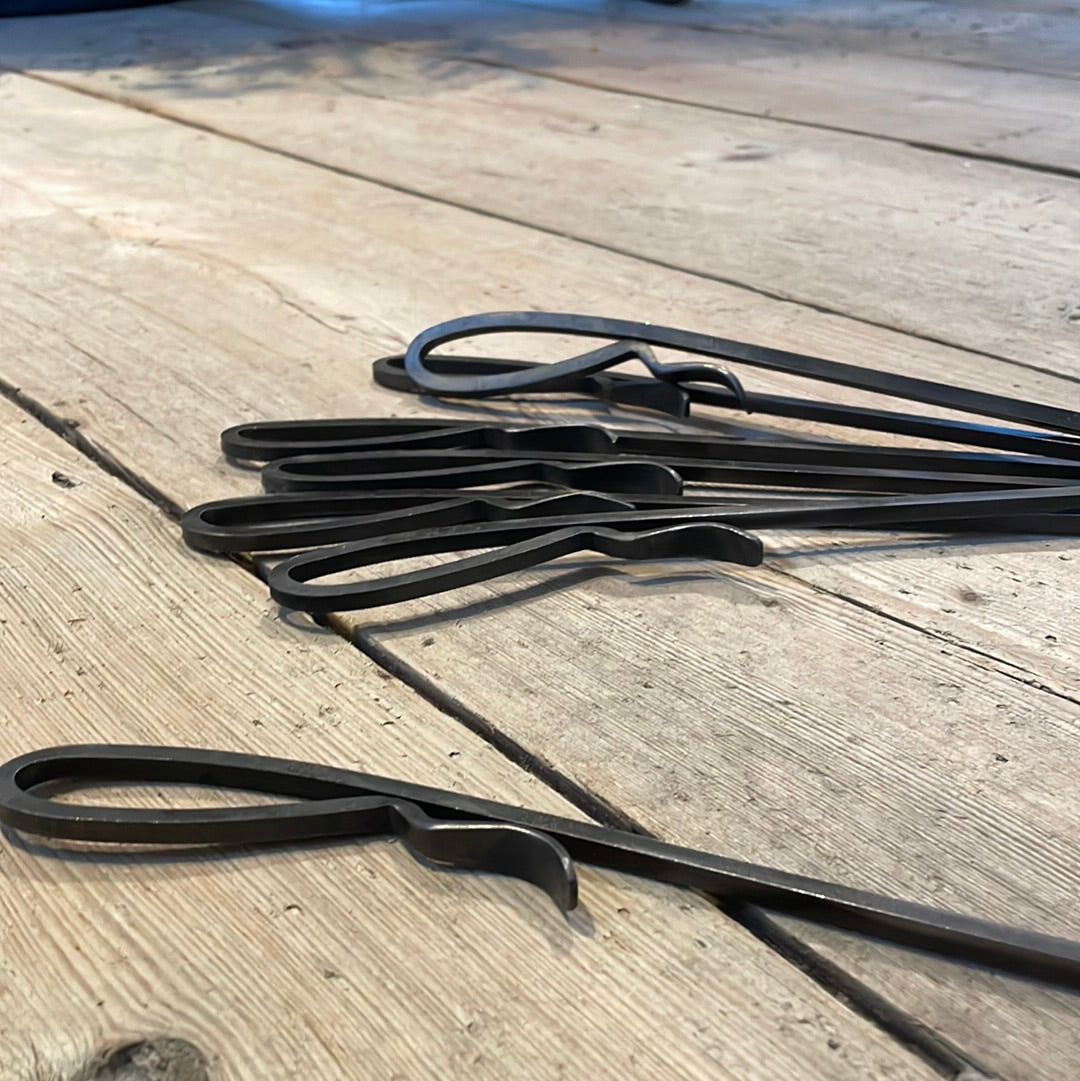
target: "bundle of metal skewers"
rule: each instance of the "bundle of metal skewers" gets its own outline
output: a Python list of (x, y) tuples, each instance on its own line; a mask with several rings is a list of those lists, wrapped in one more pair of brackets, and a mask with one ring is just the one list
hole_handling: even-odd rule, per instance
[[(780, 434), (691, 433), (610, 425), (422, 419), (329, 419), (246, 423), (223, 432), (222, 449), (230, 459), (262, 463), (263, 495), (202, 504), (186, 514), (181, 526), (189, 545), (209, 552), (290, 553), (267, 571), (272, 596), (287, 607), (314, 612), (344, 611), (392, 604), (481, 581), (575, 552), (594, 551), (621, 559), (694, 558), (755, 565), (764, 559), (762, 540), (747, 530), (783, 527), (925, 531), (934, 533), (1071, 534), (1080, 532), (1080, 412), (649, 324), (531, 312), (474, 316), (420, 333), (405, 354), (376, 361), (373, 379), (385, 388), (457, 401), (552, 394), (606, 403), (628, 415), (686, 419), (694, 407), (812, 424), (917, 439), (920, 446), (881, 445)], [(973, 421), (749, 391), (726, 364), (732, 362), (980, 417)], [(554, 364), (431, 354), (458, 339), (502, 331), (597, 337), (608, 343)], [(421, 570), (335, 585), (319, 579), (405, 557), (480, 550), (484, 553)], [(707, 360), (660, 362), (658, 346)], [(609, 370), (628, 361), (645, 366), (646, 375)]]
[[(205, 552), (284, 554), (267, 572), (272, 595), (285, 605), (314, 612), (367, 608), (448, 590), (577, 551), (595, 551), (622, 559), (697, 558), (753, 565), (763, 560), (763, 542), (747, 529), (781, 527), (1060, 534), (1080, 533), (1080, 412), (652, 325), (540, 313), (476, 316), (425, 330), (403, 355), (375, 362), (374, 380), (392, 390), (464, 400), (553, 393), (655, 416), (684, 419), (699, 407), (936, 442), (944, 447), (873, 445), (787, 434), (685, 433), (607, 425), (427, 420), (304, 420), (242, 424), (222, 433), (222, 449), (232, 459), (262, 463), (263, 495), (203, 504), (182, 518), (186, 541)], [(51, 838), (146, 844), (258, 843), (349, 836), (395, 835), (431, 864), (515, 875), (539, 886), (565, 911), (577, 902), (576, 859), (770, 909), (1074, 989), (1080, 987), (1080, 943), (653, 840), (639, 835), (396, 780), (294, 761), (191, 748), (91, 745), (42, 749), (0, 766), (0, 822)], [(293, 802), (193, 811), (71, 805), (38, 790), (56, 779), (91, 784), (114, 780), (212, 784), (289, 797)], [(733, 362), (979, 416), (978, 422), (748, 391), (723, 362)], [(554, 364), (430, 354), (457, 340), (502, 330), (596, 337), (608, 344)], [(317, 580), (409, 556), (484, 551), (418, 571), (340, 585)], [(655, 348), (673, 349), (706, 360), (660, 362)], [(644, 365), (647, 375), (610, 371), (629, 360)]]

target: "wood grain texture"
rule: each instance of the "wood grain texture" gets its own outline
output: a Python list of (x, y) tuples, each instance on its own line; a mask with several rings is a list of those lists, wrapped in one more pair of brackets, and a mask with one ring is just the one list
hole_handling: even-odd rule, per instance
[[(567, 7), (555, 10), (469, 0), (414, 0), (355, 9), (331, 7), (298, 10), (242, 0), (193, 0), (181, 8), (289, 28), (294, 43), (305, 35), (347, 35), (443, 57), (475, 60), (611, 90), (855, 132), (963, 153), (1007, 159), (1053, 169), (1080, 170), (1076, 133), (1076, 86), (1061, 78), (843, 48), (826, 41), (789, 41), (753, 32), (710, 32), (691, 25), (643, 22), (634, 17), (643, 5), (627, 4), (613, 19)], [(85, 66), (85, 53), (66, 52), (53, 40), (48, 50), (10, 43), (13, 66), (36, 67), (44, 56), (51, 70)], [(82, 38), (100, 49), (107, 23), (81, 29)]]
[[(768, 569), (737, 575), (667, 567), (613, 575), (586, 561), (370, 617), (362, 626), (363, 643), (423, 672), (468, 706), (659, 833), (769, 862), (1067, 933), (1078, 928), (1070, 807), (1059, 796), (1075, 787), (1065, 746), (1077, 719), (1076, 705), (999, 673), (963, 643), (955, 647)], [(836, 348), (851, 324), (652, 268), (351, 180), (41, 84), (7, 78), (9, 151), (4, 160), (6, 378), (80, 426), (84, 435), (121, 454), (181, 503), (253, 488), (252, 478), (224, 468), (214, 446), (221, 427), (250, 417), (421, 411), (429, 406), (369, 389), (366, 359), (399, 346), (417, 326), (478, 306), (579, 306), (635, 315), (661, 304), (676, 323), (704, 326), (722, 310), (760, 341)], [(1007, 1078), (1055, 1078), (1079, 1061), (1075, 1000), (1032, 986), (789, 925), (843, 968)], [(962, 378), (984, 362), (856, 325), (858, 355)], [(1016, 626), (1035, 626), (1045, 618), (1046, 594), (1026, 592), (1003, 603)], [(1051, 394), (1052, 377), (1013, 371), (1024, 392)], [(951, 546), (973, 565), (973, 584), (987, 575), (978, 546)], [(1045, 554), (1001, 553), (1031, 575)], [(891, 566), (902, 581), (903, 562), (882, 557), (876, 569)], [(39, 239), (46, 229), (53, 258), (42, 261)], [(861, 579), (851, 574), (843, 588), (857, 597)], [(1039, 1064), (1027, 1062), (1033, 1044), (1045, 1051)]]
[[(356, 1078), (355, 1063), (379, 1077), (772, 1077), (776, 1068), (813, 1078), (930, 1078), (931, 1072), (695, 895), (584, 869), (584, 912), (564, 923), (530, 887), (481, 876), (438, 875), (413, 862), (399, 846), (346, 844), (222, 855), (58, 855), (8, 836), (0, 849), (0, 950), (6, 971), (0, 996), (0, 1075), (7, 1081), (69, 1078), (97, 1049), (163, 1033), (190, 1041), (210, 1062), (214, 1079)], [(160, 513), (8, 403), (0, 400), (0, 682), (8, 691), (0, 727), (2, 758), (48, 744), (101, 740), (210, 746), (344, 764), (576, 815), (562, 799), (365, 660), (342, 639), (279, 618), (256, 580), (232, 563), (195, 557)]]
[(785, 533), (774, 536), (774, 566), (839, 595), (857, 596), (859, 601), (940, 638), (944, 648), (958, 643), (971, 647), (975, 661), (1023, 683), (1046, 689), (1073, 701), (1080, 700), (1080, 654), (1074, 621), (1076, 566), (1080, 557), (1074, 540), (1039, 537), (970, 540), (958, 544), (933, 537), (913, 538), (903, 543), (886, 536), (833, 535), (816, 538)]
[[(1077, 46), (1080, 41), (1075, 5), (1069, 2), (1029, 2), (1025, 0), (938, 2), (934, 0), (868, 0), (864, 3), (836, 0), (698, 0), (690, 5), (669, 7), (645, 4), (618, 5), (617, 11), (638, 21), (693, 26), (715, 32), (753, 32), (789, 41), (827, 44), (843, 49), (980, 66), (1007, 71), (1022, 71), (1074, 78), (1080, 75)], [(558, 10), (591, 11), (601, 16), (609, 8), (604, 0), (526, 0), (527, 6)]]
[[(1079, 258), (1080, 182), (849, 135), (613, 93), (463, 62), (439, 62), (374, 46), (356, 56), (339, 43), (286, 49), (192, 69), (182, 56), (231, 33), (237, 45), (273, 31), (181, 12), (163, 13), (190, 26), (162, 25), (156, 40), (181, 61), (162, 65), (149, 44), (149, 64), (141, 69), (137, 57), (155, 37), (141, 32), (111, 40), (115, 67), (96, 50), (98, 71), (60, 75), (61, 81), (389, 184), (762, 292), (1080, 378), (1080, 301), (1075, 270)], [(546, 176), (589, 178), (586, 182), (553, 185), (537, 182)]]

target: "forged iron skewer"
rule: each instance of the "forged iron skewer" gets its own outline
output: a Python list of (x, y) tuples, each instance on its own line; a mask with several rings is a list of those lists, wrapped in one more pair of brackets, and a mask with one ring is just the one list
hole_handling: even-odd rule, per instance
[(618, 459), (622, 455), (674, 461), (746, 462), (908, 470), (1026, 476), (1080, 482), (1080, 462), (1051, 457), (823, 443), (803, 440), (771, 440), (634, 431), (593, 425), (443, 424), (413, 421), (398, 429), (396, 422), (355, 420), (299, 421), (295, 427), (279, 422), (245, 424), (224, 431), (221, 445), (228, 456), (263, 462), (315, 455), (337, 459), (346, 454), (381, 454), (407, 450), (430, 452), (435, 450), (496, 451), (559, 460), (578, 454)]
[[(515, 450), (401, 450), (339, 454), (321, 454), (275, 459), (262, 468), (262, 481), (266, 491), (337, 491), (424, 486), (471, 487), (516, 480), (538, 479), (609, 491), (649, 494), (679, 494), (678, 481), (727, 485), (750, 485), (882, 493), (952, 492), (1048, 486), (1080, 479), (1072, 468), (1060, 476), (1041, 476), (1036, 465), (1029, 474), (960, 472), (881, 468), (857, 465), (818, 465), (804, 461), (801, 448), (795, 447), (784, 460), (761, 462), (720, 461), (669, 456), (625, 458), (608, 454), (532, 452), (527, 460)], [(674, 489), (661, 490), (649, 468), (668, 470), (676, 479)], [(598, 472), (593, 482), (581, 469), (614, 470), (609, 476)], [(850, 461), (858, 462), (858, 453), (850, 452)], [(632, 487), (643, 480), (649, 487)]]
[[(266, 579), (271, 596), (277, 603), (302, 611), (322, 613), (383, 606), (460, 588), (578, 552), (590, 551), (630, 560), (696, 558), (753, 566), (761, 564), (764, 552), (759, 538), (718, 520), (717, 510), (694, 518), (662, 512), (636, 512), (526, 519), (512, 522), (490, 522), (443, 529), (420, 530), (319, 549), (288, 558), (270, 569)], [(490, 547), (495, 550), (422, 570), (346, 584), (309, 584), (311, 579), (397, 559)]]
[[(595, 398), (613, 405), (644, 409), (679, 418), (689, 417), (692, 403), (725, 409), (742, 408), (754, 413), (945, 442), (1080, 461), (1080, 440), (1066, 435), (949, 419), (786, 396), (744, 391), (742, 399), (721, 386), (690, 383), (675, 384), (631, 374), (607, 372), (566, 381), (557, 391), (577, 397)], [(527, 361), (426, 355), (423, 365), (434, 373), (454, 377), (500, 375), (539, 367)], [(389, 389), (420, 395), (428, 392), (406, 374), (404, 354), (378, 359), (373, 366), (374, 382)], [(439, 397), (458, 398), (457, 392), (442, 390)], [(466, 390), (459, 396), (467, 399), (473, 396)]]
[[(571, 456), (523, 458), (519, 453), (493, 451), (397, 451), (381, 454), (362, 455), (357, 463), (352, 455), (313, 455), (273, 460), (260, 471), (264, 489), (271, 492), (309, 491), (358, 491), (366, 488), (409, 489), (414, 487), (447, 488), (474, 487), (525, 481), (603, 492), (678, 495), (682, 491), (682, 477), (664, 462), (582, 455), (570, 461)], [(363, 473), (347, 472), (356, 463), (367, 470)]]
[(195, 549), (217, 552), (279, 551), (379, 536), (399, 531), (541, 515), (576, 514), (631, 509), (641, 503), (598, 492), (531, 493), (527, 496), (497, 492), (464, 492), (456, 496), (452, 489), (406, 490), (396, 492), (332, 493), (284, 493), (227, 499), (196, 506), (182, 516), (180, 524), (185, 541)]
[[(282, 606), (318, 613), (371, 608), (432, 595), (528, 568), (565, 554), (587, 549), (634, 560), (689, 556), (752, 565), (762, 562), (761, 542), (739, 527), (768, 528), (798, 525), (870, 525), (908, 521), (924, 524), (963, 517), (1022, 515), (1026, 511), (1078, 506), (1080, 486), (987, 493), (963, 493), (942, 497), (916, 496), (886, 500), (870, 499), (753, 507), (693, 506), (645, 511), (640, 509), (495, 521), (396, 533), (302, 553), (287, 558), (270, 569), (267, 580), (271, 595)], [(411, 572), (366, 581), (341, 584), (310, 584), (316, 579), (401, 558), (475, 550), (493, 549), (482, 554)]]
[(754, 524), (795, 525), (844, 529), (901, 529), (946, 532), (1080, 533), (1080, 486), (1074, 498), (1069, 486), (1049, 490), (1025, 489), (1022, 500), (1010, 491), (925, 497), (916, 506), (927, 508), (923, 519), (909, 519), (910, 497), (881, 497), (873, 504), (861, 499), (854, 504), (845, 496), (778, 498), (774, 492), (726, 497), (630, 496), (593, 492), (494, 491), (423, 489), (353, 493), (277, 493), (225, 499), (196, 506), (184, 514), (180, 524), (185, 541), (197, 550), (226, 553), (282, 551), (382, 537), (388, 534), (526, 517), (635, 511), (716, 511), (715, 520), (726, 522), (734, 511), (784, 509), (805, 511), (789, 523), (774, 516), (760, 519)]
[[(1004, 925), (671, 844), (635, 834), (392, 779), (296, 761), (225, 752), (149, 746), (89, 745), (44, 749), (21, 756), (0, 767), (0, 820), (20, 831), (58, 839), (137, 844), (251, 844), (331, 838), (396, 835), (415, 853), (444, 866), (506, 874), (539, 885), (564, 912), (577, 904), (575, 860), (791, 914), (911, 947), (1080, 990), (1080, 943)], [(31, 792), (36, 786), (59, 780), (96, 784), (111, 781), (212, 785), (295, 798), (293, 803), (198, 810), (117, 808), (59, 803)]]
[[(717, 382), (744, 396), (741, 386), (730, 372), (716, 364), (686, 363), (660, 364), (650, 347), (669, 348), (686, 353), (729, 361), (969, 413), (1076, 435), (1080, 433), (1080, 412), (898, 374), (654, 324), (565, 313), (537, 312), (496, 312), (469, 316), (432, 326), (415, 337), (405, 353), (405, 372), (422, 391), (463, 397), (488, 397), (502, 394), (555, 389), (628, 360), (641, 360), (655, 377), (669, 383)], [(448, 375), (425, 363), (431, 350), (458, 340), (491, 334), (523, 332), (602, 338), (613, 343), (565, 361), (536, 365), (496, 375)]]

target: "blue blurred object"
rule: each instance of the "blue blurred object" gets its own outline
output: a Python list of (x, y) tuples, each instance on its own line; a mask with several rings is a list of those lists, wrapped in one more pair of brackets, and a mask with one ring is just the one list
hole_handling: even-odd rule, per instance
[[(160, 5), (172, 2), (172, 0), (0, 0), (0, 18), (45, 15), (62, 15)], [(684, 4), (689, 0), (645, 0), (645, 2), (669, 6)], [(315, 4), (301, 3), (299, 5), (287, 4), (283, 6), (318, 7), (325, 7), (325, 3), (320, 3), (316, 0)]]
[(146, 6), (170, 2), (170, 0), (0, 0), (0, 18), (6, 17), (72, 14)]

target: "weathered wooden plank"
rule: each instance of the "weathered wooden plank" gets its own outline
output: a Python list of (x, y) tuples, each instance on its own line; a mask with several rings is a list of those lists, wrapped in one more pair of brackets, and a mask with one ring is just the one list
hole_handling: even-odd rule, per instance
[[(737, 854), (1054, 930), (1077, 933), (1075, 844), (1066, 794), (1076, 786), (1063, 742), (1077, 719), (1075, 705), (998, 674), (987, 660), (771, 571), (682, 575), (646, 568), (612, 577), (587, 564), (568, 579), (562, 567), (373, 616), (361, 628), (362, 645), (426, 673), (460, 701), (659, 832)], [(368, 388), (365, 359), (399, 345), (419, 326), (478, 306), (581, 306), (637, 316), (659, 305), (677, 323), (706, 326), (722, 311), (759, 341), (832, 351), (844, 339), (866, 360), (958, 378), (988, 368), (977, 358), (791, 307), (378, 188), (12, 76), (5, 171), (5, 377), (79, 425), (86, 436), (120, 453), (181, 503), (254, 488), (251, 479), (223, 469), (213, 445), (224, 425), (251, 417), (424, 410), (426, 405)], [(796, 929), (837, 965), (1004, 1076), (1053, 1079), (1079, 1062), (1075, 999), (837, 936)], [(1044, 592), (1003, 600), (1017, 628), (1043, 623)], [(986, 572), (978, 546), (955, 546), (977, 591)], [(1015, 372), (1025, 392), (1053, 394), (1051, 376)], [(992, 554), (1032, 573), (1033, 560), (1019, 552)], [(861, 585), (853, 574), (844, 590), (857, 597)]]
[[(422, 0), (349, 10), (284, 8), (233, 0), (225, 4), (197, 1), (182, 8), (287, 27), (293, 36), (346, 33), (433, 55), (482, 61), (596, 87), (838, 129), (1051, 168), (1080, 170), (1076, 131), (1076, 86), (1061, 78), (842, 48), (828, 42), (790, 41), (748, 32), (709, 33), (692, 26), (634, 20), (635, 6), (627, 5), (616, 20), (568, 9), (552, 10), (471, 0), (435, 4)], [(30, 48), (14, 53), (19, 66), (37, 67), (42, 53)], [(104, 37), (104, 24), (94, 32), (83, 28), (84, 40)], [(55, 65), (57, 42), (46, 53)]]
[(861, 602), (943, 638), (945, 646), (958, 641), (984, 653), (983, 664), (1027, 684), (1039, 685), (1073, 700), (1080, 699), (1080, 662), (1074, 625), (1077, 545), (1073, 539), (1031, 537), (987, 539), (958, 545), (928, 536), (898, 543), (895, 538), (847, 535), (823, 538), (786, 534), (776, 537), (774, 565), (820, 587), (845, 595), (856, 594)]
[[(694, 26), (716, 32), (751, 31), (787, 40), (829, 44), (840, 48), (1076, 78), (1080, 71), (1080, 31), (1074, 5), (1030, 3), (1020, 0), (984, 4), (940, 2), (932, 0), (868, 0), (863, 4), (845, 0), (703, 0), (699, 3), (673, 7), (645, 4), (625, 4), (619, 14), (641, 21)], [(528, 0), (528, 6), (605, 13), (605, 0), (579, 3), (575, 0)]]
[[(456, 62), (441, 65), (400, 51), (372, 48), (355, 57), (339, 44), (284, 49), (203, 67), (136, 62), (152, 33), (116, 39), (111, 56), (98, 70), (61, 76), (64, 82), (387, 183), (715, 278), (935, 339), (1080, 377), (1080, 300), (1076, 286), (1080, 182), (849, 135), (601, 91), (515, 72)], [(230, 32), (238, 44), (267, 28), (212, 22), (192, 13), (164, 12), (157, 38), (173, 55)], [(567, 178), (558, 184), (537, 183), (543, 176)]]
[[(844, 0), (703, 0), (673, 7), (621, 0), (504, 0), (492, 7), (488, 27), (499, 26), (500, 32), (534, 17), (552, 27), (576, 27), (582, 17), (611, 26), (657, 25), (701, 31), (718, 40), (715, 47), (723, 49), (722, 39), (765, 36), (782, 49), (784, 42), (872, 54), (887, 63), (890, 57), (1074, 79), (1080, 74), (1077, 49), (1080, 44), (1075, 5), (1069, 1), (1040, 3), (1023, 0), (944, 2), (929, 0), (874, 0), (857, 4)], [(352, 25), (360, 18), (366, 27), (449, 24), (451, 30), (473, 15), (473, 0), (397, 0), (363, 5), (361, 11), (346, 5), (313, 5), (301, 8), (285, 4), (262, 4), (252, 0), (228, 0), (224, 9), (255, 21), (302, 26), (317, 22), (326, 29)], [(183, 6), (211, 11), (208, 0), (191, 0)]]
[[(796, 1076), (924, 1079), (932, 1072), (696, 896), (586, 869), (582, 893), (589, 915), (564, 922), (527, 886), (470, 876), (439, 876), (411, 861), (400, 848), (380, 844), (213, 857), (58, 859), (7, 841), (1, 846), (0, 945), (5, 971), (0, 1018), (0, 1075), (7, 1079), (74, 1076), (80, 1062), (111, 1042), (170, 1034), (189, 1041), (212, 1063), (214, 1078), (354, 1077), (357, 1060), (378, 1076), (547, 1077), (676, 1073), (688, 1077), (772, 1077), (779, 1063)], [(49, 744), (100, 740), (212, 746), (346, 764), (574, 814), (562, 799), (374, 666), (336, 635), (315, 633), (276, 617), (259, 584), (235, 565), (187, 553), (163, 515), (11, 405), (0, 399), (0, 679), (8, 702), (0, 723), (0, 757)]]

